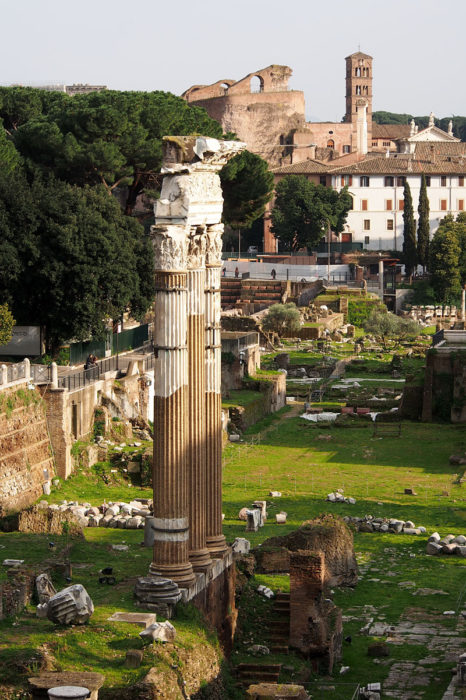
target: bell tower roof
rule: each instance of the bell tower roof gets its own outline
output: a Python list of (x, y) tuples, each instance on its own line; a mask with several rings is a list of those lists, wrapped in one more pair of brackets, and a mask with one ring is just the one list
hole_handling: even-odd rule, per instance
[(373, 57), (360, 51), (358, 51), (346, 57), (345, 60), (347, 60), (353, 58), (360, 58), (373, 59)]

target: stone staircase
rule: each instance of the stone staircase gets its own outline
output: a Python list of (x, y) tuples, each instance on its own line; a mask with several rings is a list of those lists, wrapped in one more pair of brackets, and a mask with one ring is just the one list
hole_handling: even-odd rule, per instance
[(290, 593), (277, 593), (274, 603), (273, 612), (273, 616), (269, 622), (269, 648), (272, 653), (288, 654), (289, 650), (290, 622)]
[(222, 309), (236, 307), (245, 308), (248, 313), (254, 313), (266, 308), (275, 303), (281, 303), (283, 297), (287, 290), (287, 283), (284, 281), (241, 279), (231, 279), (221, 278), (221, 301)]
[(252, 684), (265, 683), (278, 683), (278, 680), (281, 668), (281, 664), (252, 664), (240, 663), (237, 668), (239, 682), (243, 687), (247, 687)]
[(241, 291), (242, 279), (231, 279), (221, 278), (221, 308), (227, 308), (234, 307), (241, 296)]

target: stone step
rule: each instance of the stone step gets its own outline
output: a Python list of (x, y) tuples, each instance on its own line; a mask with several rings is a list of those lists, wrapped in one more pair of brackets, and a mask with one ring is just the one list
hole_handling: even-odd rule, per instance
[(269, 646), (271, 653), (284, 654), (289, 654), (289, 648), (288, 644), (273, 644)]

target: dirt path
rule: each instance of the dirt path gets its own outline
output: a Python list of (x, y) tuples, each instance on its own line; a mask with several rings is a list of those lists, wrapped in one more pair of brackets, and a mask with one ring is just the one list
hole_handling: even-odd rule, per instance
[(329, 379), (337, 379), (341, 378), (344, 374), (346, 365), (358, 356), (353, 354), (346, 358), (339, 360), (336, 365), (333, 371), (329, 377)]

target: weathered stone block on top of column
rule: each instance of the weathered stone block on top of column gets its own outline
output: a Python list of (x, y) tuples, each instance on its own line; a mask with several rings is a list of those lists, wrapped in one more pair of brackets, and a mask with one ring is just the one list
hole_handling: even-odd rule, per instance
[(162, 172), (165, 176), (163, 180), (161, 195), (154, 207), (156, 224), (169, 223), (179, 225), (200, 226), (220, 223), (223, 209), (223, 198), (220, 179), (217, 173), (231, 158), (245, 148), (245, 143), (233, 141), (221, 141), (204, 137), (182, 136), (166, 136), (163, 140), (163, 148), (164, 152)]

